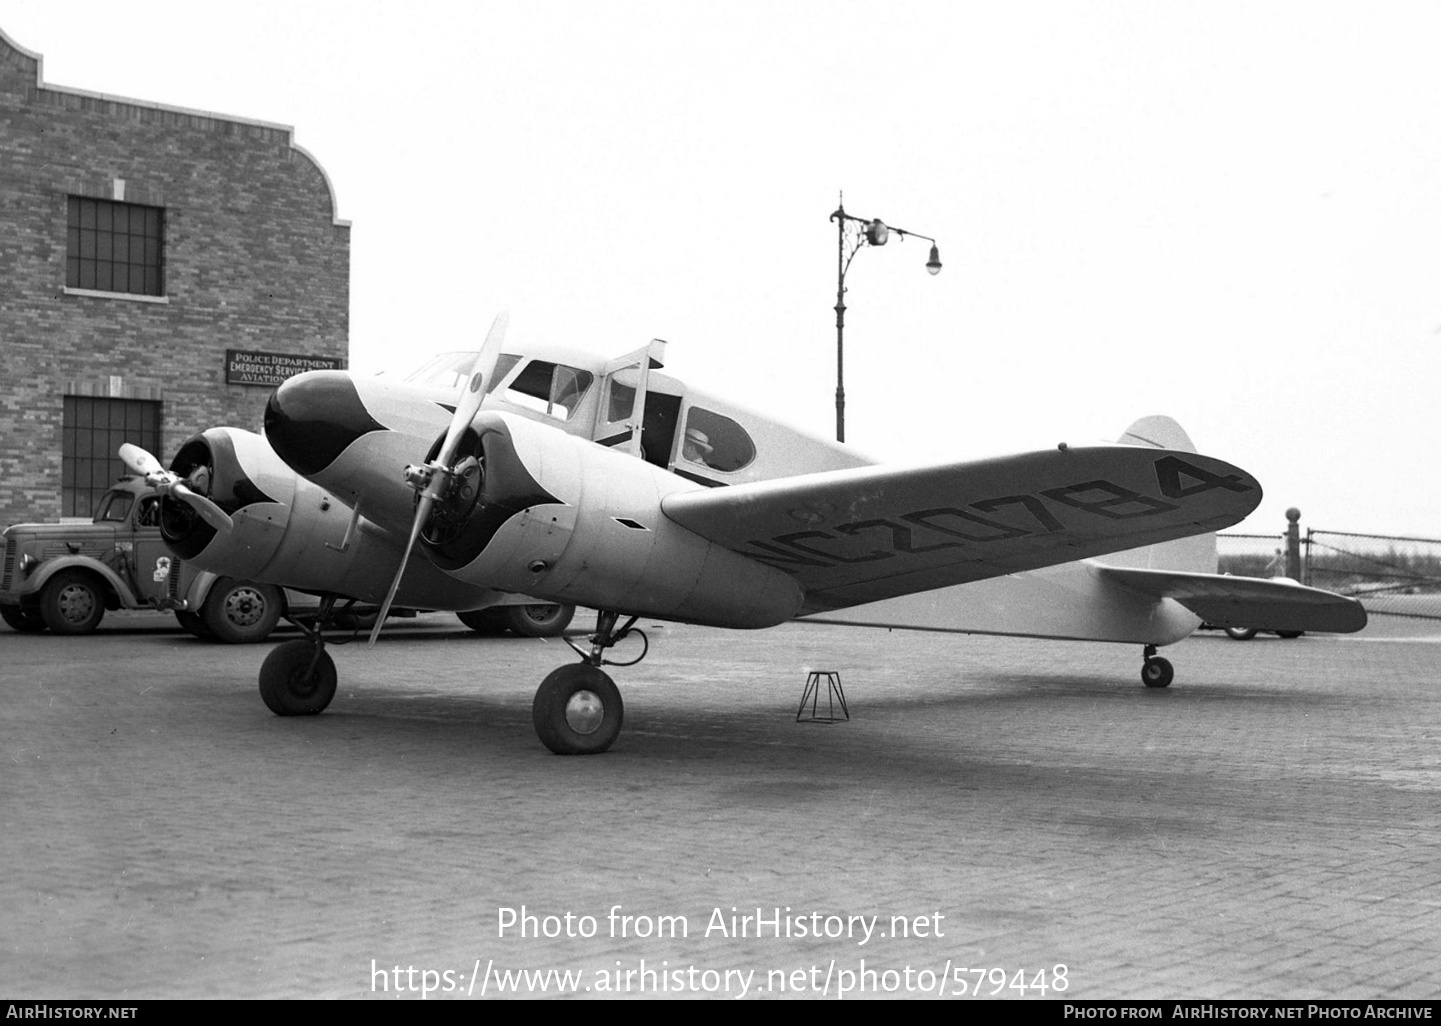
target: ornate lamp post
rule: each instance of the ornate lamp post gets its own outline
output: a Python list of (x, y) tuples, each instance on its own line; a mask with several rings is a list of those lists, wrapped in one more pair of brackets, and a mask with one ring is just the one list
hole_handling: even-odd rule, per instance
[(934, 276), (942, 267), (935, 239), (920, 234), (886, 225), (879, 219), (858, 218), (845, 212), (842, 204), (829, 218), (838, 225), (838, 279), (836, 311), (837, 345), (836, 441), (845, 442), (844, 426), (843, 349), (845, 276), (856, 253), (865, 245), (883, 246), (892, 232), (900, 237), (913, 236), (932, 242), (926, 268)]

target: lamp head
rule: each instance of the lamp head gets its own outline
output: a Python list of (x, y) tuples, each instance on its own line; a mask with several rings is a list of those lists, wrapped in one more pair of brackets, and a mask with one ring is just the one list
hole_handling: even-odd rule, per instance
[(867, 224), (865, 231), (866, 238), (871, 245), (876, 246), (884, 245), (888, 239), (889, 229), (880, 219), (875, 219)]
[(937, 245), (933, 244), (930, 250), (930, 254), (926, 267), (929, 273), (933, 275), (938, 274), (942, 266), (939, 257), (938, 249)]

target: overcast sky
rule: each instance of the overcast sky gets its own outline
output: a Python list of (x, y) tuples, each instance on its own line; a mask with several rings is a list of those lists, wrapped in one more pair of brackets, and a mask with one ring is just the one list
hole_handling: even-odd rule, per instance
[(846, 280), (847, 441), (881, 458), (937, 460), (1115, 438), (1138, 416), (1167, 412), (1185, 425), (1201, 451), (1233, 461), (1261, 479), (1267, 499), (1239, 530), (1279, 534), (1287, 506), (1300, 507), (1303, 527), (1441, 538), (1441, 467), (1427, 452), (1441, 422), (1441, 5), (1433, 2), (744, 2), (521, 2), (248, 0), (242, 3), (3, 0), (0, 30), (43, 58), (46, 83), (289, 125), (333, 181), (340, 217), (352, 222), (351, 364), (356, 370), (405, 369), (430, 352), (476, 345), (497, 310), (510, 309), (512, 340), (554, 340), (617, 355), (658, 336), (670, 341), (668, 370), (826, 437), (834, 431), (836, 231), (829, 219), (842, 190), (847, 211), (937, 238), (944, 270), (925, 273), (929, 244), (917, 238), (858, 253)]

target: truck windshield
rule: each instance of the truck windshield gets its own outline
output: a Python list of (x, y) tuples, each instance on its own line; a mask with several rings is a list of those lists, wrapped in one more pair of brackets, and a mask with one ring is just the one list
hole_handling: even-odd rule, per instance
[(113, 491), (105, 494), (99, 503), (97, 512), (94, 519), (98, 521), (115, 522), (125, 522), (128, 518), (133, 501), (133, 496), (126, 492)]

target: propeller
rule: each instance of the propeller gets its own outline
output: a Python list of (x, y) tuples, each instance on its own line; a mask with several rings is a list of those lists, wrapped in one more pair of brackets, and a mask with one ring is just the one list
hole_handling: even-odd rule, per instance
[(471, 368), (444, 439), (435, 457), (426, 464), (407, 466), (404, 479), (419, 493), (415, 516), (400, 564), (371, 632), (367, 646), (373, 646), (379, 635), (415, 544), (437, 501), (445, 498), (455, 471), (452, 461), (464, 433), (478, 413), (498, 360), (508, 324), (508, 313), (502, 312), (495, 319)]
[[(199, 486), (198, 476), (205, 468), (197, 468), (188, 479), (167, 470), (149, 451), (131, 443), (122, 443), (119, 449), (119, 457), (130, 472), (142, 477), (162, 495), (172, 495), (191, 506), (204, 521), (221, 534), (227, 533), (234, 527), (231, 517), (209, 498), (192, 488), (192, 484)], [(203, 486), (208, 490), (208, 482)]]

